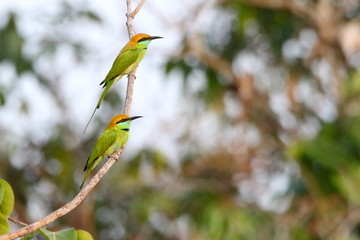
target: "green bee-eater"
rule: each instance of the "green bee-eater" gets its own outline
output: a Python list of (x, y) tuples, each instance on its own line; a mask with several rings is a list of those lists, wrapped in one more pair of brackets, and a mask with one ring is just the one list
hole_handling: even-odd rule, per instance
[(127, 44), (123, 47), (118, 55), (114, 61), (112, 66), (105, 78), (100, 84), (104, 89), (92, 114), (90, 119), (85, 128), (84, 133), (87, 128), (96, 111), (100, 106), (107, 93), (112, 86), (124, 75), (128, 74), (132, 71), (136, 69), (138, 65), (145, 55), (148, 46), (152, 40), (162, 38), (158, 36), (151, 36), (147, 34), (140, 33), (133, 36)]
[(97, 140), (93, 149), (86, 163), (84, 170), (86, 173), (83, 181), (80, 187), (81, 188), (92, 170), (106, 157), (110, 155), (119, 149), (124, 146), (128, 139), (129, 135), (129, 130), (132, 120), (142, 117), (138, 116), (130, 117), (124, 114), (120, 114), (113, 117), (108, 125), (102, 133)]

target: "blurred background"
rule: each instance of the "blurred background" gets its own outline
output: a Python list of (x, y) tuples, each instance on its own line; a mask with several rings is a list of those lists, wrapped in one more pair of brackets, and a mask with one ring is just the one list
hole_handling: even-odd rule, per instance
[[(132, 114), (145, 116), (133, 123), (129, 142), (122, 156), (98, 185), (76, 209), (48, 226), (53, 230), (71, 227), (87, 230), (97, 239), (205, 239), (278, 239), (360, 239), (360, 2), (356, 0), (197, 0), (168, 1), (148, 0), (134, 20), (135, 31), (165, 37), (152, 43), (137, 72)], [(110, 92), (84, 135), (83, 130), (102, 91), (100, 84), (119, 51), (128, 40), (125, 22), (126, 0), (52, 0), (1, 0), (0, 5), (0, 177), (8, 181), (14, 189), (16, 201), (13, 217), (28, 223), (37, 220), (65, 204), (78, 193), (86, 160), (96, 139), (113, 115), (121, 113), (127, 79), (123, 78)], [(134, 9), (139, 1), (133, 1)]]

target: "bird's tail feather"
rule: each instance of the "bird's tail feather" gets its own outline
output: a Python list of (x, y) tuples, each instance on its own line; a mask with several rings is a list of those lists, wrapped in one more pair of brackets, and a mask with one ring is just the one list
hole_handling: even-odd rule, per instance
[(96, 111), (100, 106), (106, 95), (112, 85), (111, 83), (111, 85), (107, 85), (105, 89), (104, 89), (96, 106), (86, 126), (83, 132), (83, 134), (84, 134), (90, 123)]
[(87, 124), (86, 125), (85, 130), (84, 128), (83, 134), (84, 134), (88, 127), (95, 113), (98, 108), (99, 107), (96, 107), (93, 112)]
[(97, 109), (99, 108), (107, 93), (112, 85), (112, 84), (110, 85), (106, 85), (105, 89), (103, 91), (97, 104), (96, 109)]
[(82, 188), (90, 173), (90, 171), (87, 171), (85, 176), (80, 187), (80, 190)]

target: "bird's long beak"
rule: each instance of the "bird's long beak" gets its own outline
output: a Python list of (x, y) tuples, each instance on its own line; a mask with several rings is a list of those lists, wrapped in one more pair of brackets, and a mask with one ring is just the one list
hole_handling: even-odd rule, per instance
[(127, 121), (132, 121), (139, 118), (144, 117), (142, 116), (134, 116), (129, 118), (128, 117)]
[(164, 37), (156, 36), (152, 36), (151, 35), (150, 40), (159, 39), (160, 39)]

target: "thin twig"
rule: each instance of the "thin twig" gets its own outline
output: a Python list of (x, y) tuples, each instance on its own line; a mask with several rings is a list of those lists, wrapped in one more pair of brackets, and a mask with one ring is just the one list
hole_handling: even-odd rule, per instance
[(130, 15), (131, 18), (134, 19), (136, 15), (140, 10), (143, 6), (145, 2), (145, 0), (141, 0), (137, 7), (136, 8)]
[(129, 39), (136, 34), (134, 29), (133, 22), (132, 23), (133, 18), (131, 17), (132, 11), (131, 0), (126, 0), (127, 7), (127, 11), (126, 15), (127, 19), (126, 24), (128, 31)]
[(19, 224), (17, 225), (27, 226), (28, 224), (16, 219), (12, 218), (13, 217), (8, 217), (8, 220), (13, 222), (14, 223)]
[[(133, 24), (133, 20), (135, 16), (145, 3), (145, 0), (141, 0), (136, 9), (132, 12), (131, 0), (126, 0), (127, 6), (127, 15), (126, 13), (127, 20), (126, 24), (127, 26), (129, 38), (133, 37), (135, 34), (135, 32)], [(136, 68), (135, 70), (131, 72), (128, 76), (128, 82), (126, 94), (125, 103), (123, 113), (129, 115), (130, 115), (131, 109), (133, 92), (136, 76), (135, 77), (136, 72)]]

